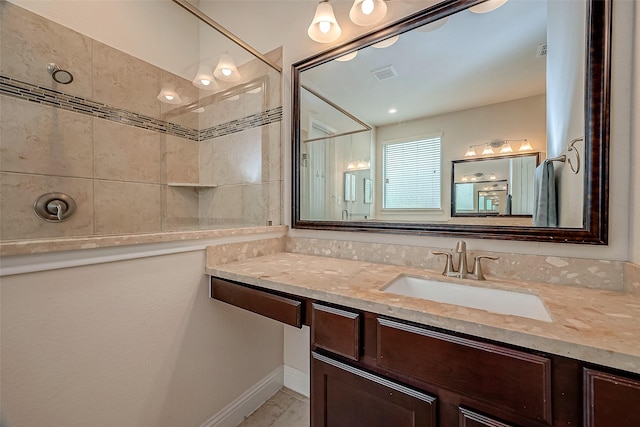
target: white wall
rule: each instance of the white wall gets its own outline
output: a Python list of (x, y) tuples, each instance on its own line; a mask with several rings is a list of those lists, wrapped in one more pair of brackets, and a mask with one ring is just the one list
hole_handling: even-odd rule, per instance
[[(470, 145), (480, 144), (497, 139), (528, 139), (535, 151), (546, 151), (545, 145), (546, 137), (545, 95), (530, 97), (441, 115), (377, 128), (377, 167), (381, 168), (381, 144), (386, 141), (429, 134), (442, 133), (442, 213), (429, 215), (429, 219), (440, 221), (450, 219), (451, 189), (451, 160), (464, 159), (464, 154)], [(381, 201), (381, 188), (376, 188), (377, 201)], [(517, 151), (519, 143), (512, 143), (513, 149)], [(379, 218), (388, 219), (384, 215)]]
[(185, 253), (3, 277), (1, 289), (2, 383), (2, 426), (88, 426), (151, 427), (200, 426), (259, 381), (283, 364), (283, 330), (281, 324), (208, 298), (207, 278), (204, 274), (204, 250)]

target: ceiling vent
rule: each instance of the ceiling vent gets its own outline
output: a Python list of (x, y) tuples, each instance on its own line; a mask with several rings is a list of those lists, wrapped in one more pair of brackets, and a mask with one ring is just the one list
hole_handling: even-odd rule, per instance
[(375, 78), (379, 81), (381, 81), (393, 78), (398, 76), (398, 75), (395, 69), (392, 65), (390, 65), (379, 69), (373, 70), (371, 72)]
[(545, 42), (544, 44), (540, 44), (537, 48), (535, 57), (538, 58), (539, 58), (543, 57), (547, 55), (547, 45)]

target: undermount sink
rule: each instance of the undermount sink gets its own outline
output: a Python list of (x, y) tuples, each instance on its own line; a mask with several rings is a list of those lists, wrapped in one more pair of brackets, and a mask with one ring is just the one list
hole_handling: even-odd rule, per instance
[(518, 316), (548, 322), (553, 321), (540, 298), (535, 295), (478, 286), (471, 286), (404, 275), (400, 275), (381, 289), (384, 292), (449, 304), (488, 311), (493, 313)]

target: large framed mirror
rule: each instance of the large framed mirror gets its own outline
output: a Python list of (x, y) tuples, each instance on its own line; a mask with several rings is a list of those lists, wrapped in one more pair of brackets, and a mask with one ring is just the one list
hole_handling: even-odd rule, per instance
[[(607, 244), (611, 1), (510, 0), (489, 13), (473, 13), (482, 0), (447, 0), (433, 5), (385, 28), (292, 65), (293, 100), (292, 140), (293, 167), (292, 227), (310, 229), (396, 233), (593, 244)], [(455, 170), (466, 164), (495, 161), (516, 155), (535, 156), (537, 168), (546, 168), (542, 188), (552, 185), (556, 197), (548, 202), (557, 213), (557, 225), (534, 224), (528, 213), (505, 215), (509, 192), (507, 179), (505, 193), (464, 187), (473, 197), (473, 207), (462, 199), (456, 204)], [(356, 181), (347, 192), (345, 176)], [(462, 212), (460, 202), (473, 211)]]

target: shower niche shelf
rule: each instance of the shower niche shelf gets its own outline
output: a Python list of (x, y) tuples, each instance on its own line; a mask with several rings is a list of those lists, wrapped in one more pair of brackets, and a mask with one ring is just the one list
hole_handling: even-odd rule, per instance
[(204, 189), (208, 189), (217, 188), (217, 184), (211, 184), (189, 183), (181, 183), (171, 182), (166, 184), (168, 185), (166, 186), (173, 187), (191, 188), (195, 190)]

